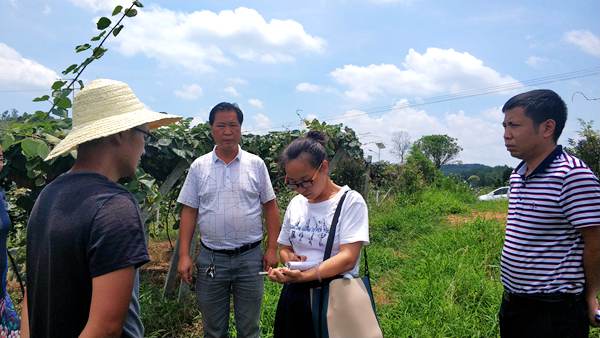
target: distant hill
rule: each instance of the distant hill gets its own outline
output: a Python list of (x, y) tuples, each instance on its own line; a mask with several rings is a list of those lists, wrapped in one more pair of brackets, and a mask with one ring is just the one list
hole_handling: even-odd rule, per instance
[(474, 186), (502, 186), (507, 184), (512, 168), (505, 165), (503, 166), (495, 166), (493, 167), (481, 164), (448, 164), (442, 166), (440, 169), (446, 176), (457, 176), (467, 181), (472, 176), (477, 176), (479, 180), (472, 180)]

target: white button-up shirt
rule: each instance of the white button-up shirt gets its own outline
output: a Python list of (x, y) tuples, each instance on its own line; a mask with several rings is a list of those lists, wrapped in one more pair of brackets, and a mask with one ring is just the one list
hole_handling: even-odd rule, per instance
[(215, 150), (196, 159), (192, 164), (178, 198), (178, 202), (198, 210), (197, 225), (203, 243), (211, 249), (230, 249), (261, 240), (263, 236), (262, 216), (262, 204), (274, 199), (275, 197), (266, 165), (262, 159), (239, 148), (238, 155), (228, 165), (216, 156)]

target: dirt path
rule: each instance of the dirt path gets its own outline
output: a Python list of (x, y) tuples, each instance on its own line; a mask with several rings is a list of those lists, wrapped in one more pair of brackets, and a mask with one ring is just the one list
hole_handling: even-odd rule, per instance
[(474, 211), (469, 215), (448, 215), (447, 218), (448, 223), (453, 226), (460, 226), (460, 225), (477, 218), (481, 218), (485, 220), (494, 220), (502, 222), (504, 224), (506, 221), (506, 212), (488, 211)]

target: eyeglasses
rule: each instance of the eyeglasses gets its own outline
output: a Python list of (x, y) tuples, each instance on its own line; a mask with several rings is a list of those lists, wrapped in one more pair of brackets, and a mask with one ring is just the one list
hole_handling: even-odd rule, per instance
[(152, 140), (155, 139), (155, 136), (150, 133), (151, 132), (145, 130), (138, 127), (133, 127), (132, 129), (141, 133), (144, 134), (144, 141), (147, 142), (152, 139)]
[(317, 174), (320, 170), (323, 163), (322, 161), (321, 163), (312, 176), (309, 180), (305, 180), (298, 182), (290, 182), (287, 176), (288, 175), (286, 175), (284, 180), (286, 185), (289, 189), (294, 190), (300, 188), (308, 188), (312, 186), (316, 177)]

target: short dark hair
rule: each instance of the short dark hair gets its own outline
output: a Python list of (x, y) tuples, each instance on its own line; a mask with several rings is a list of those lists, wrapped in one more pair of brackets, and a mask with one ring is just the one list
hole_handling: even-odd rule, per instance
[(327, 153), (325, 147), (327, 140), (327, 138), (325, 134), (319, 131), (310, 131), (304, 136), (296, 139), (289, 144), (282, 153), (279, 160), (280, 165), (283, 167), (291, 160), (298, 158), (301, 154), (305, 153), (308, 155), (310, 164), (313, 168), (317, 168), (327, 157)]
[(526, 116), (532, 119), (536, 127), (545, 121), (550, 119), (554, 120), (556, 124), (553, 137), (555, 143), (557, 142), (564, 128), (567, 118), (567, 107), (565, 103), (557, 93), (548, 89), (538, 89), (519, 94), (509, 99), (504, 105), (502, 109), (503, 113), (514, 108), (519, 107), (523, 108)]
[(236, 103), (222, 102), (213, 107), (210, 112), (209, 115), (209, 125), (213, 125), (216, 113), (226, 111), (232, 111), (236, 113), (238, 122), (241, 125), (243, 121), (243, 113), (239, 107)]

